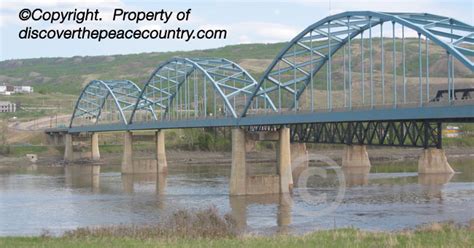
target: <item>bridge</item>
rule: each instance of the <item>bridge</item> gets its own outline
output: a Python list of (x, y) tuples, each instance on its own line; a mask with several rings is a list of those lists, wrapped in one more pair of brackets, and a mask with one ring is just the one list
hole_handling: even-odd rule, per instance
[[(129, 80), (92, 80), (83, 90), (78, 99), (68, 127), (48, 129), (46, 133), (53, 137), (59, 135), (65, 136), (65, 160), (73, 160), (73, 141), (80, 133), (92, 136), (92, 159), (100, 159), (98, 134), (104, 132), (124, 132), (124, 148), (121, 173), (135, 173), (144, 170), (133, 166), (133, 132), (144, 130), (156, 130), (156, 166), (150, 172), (165, 172), (167, 167), (164, 143), (166, 129), (231, 127), (232, 131), (232, 162), (230, 193), (236, 195), (267, 193), (288, 193), (293, 183), (295, 154), (305, 155), (305, 143), (346, 144), (342, 161), (342, 168), (356, 167), (371, 168), (365, 145), (386, 146), (419, 147), (423, 149), (419, 162), (419, 173), (453, 173), (442, 148), (442, 124), (448, 122), (474, 122), (474, 101), (469, 97), (473, 87), (474, 55), (474, 27), (453, 18), (425, 13), (393, 13), (362, 11), (352, 11), (329, 16), (309, 26), (285, 45), (258, 80), (236, 63), (224, 58), (172, 58), (158, 66), (141, 88)], [(277, 141), (278, 175), (248, 176), (245, 160), (246, 143), (260, 140)], [(456, 76), (464, 71), (462, 78)], [(456, 95), (463, 92), (462, 98)]]

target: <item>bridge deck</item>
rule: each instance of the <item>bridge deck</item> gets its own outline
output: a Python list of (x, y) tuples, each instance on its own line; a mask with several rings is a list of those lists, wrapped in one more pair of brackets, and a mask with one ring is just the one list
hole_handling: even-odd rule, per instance
[(373, 121), (406, 120), (434, 120), (446, 122), (465, 122), (474, 120), (474, 105), (452, 105), (450, 106), (441, 106), (406, 108), (388, 109), (369, 109), (353, 110), (349, 112), (289, 112), (282, 114), (271, 114), (251, 116), (240, 118), (218, 118), (196, 119), (170, 120), (144, 122), (128, 124), (119, 123), (82, 126), (67, 128), (54, 128), (45, 130), (45, 132), (67, 132), (71, 133), (90, 132), (106, 132), (121, 131), (169, 129), (182, 128), (223, 127), (266, 125), (281, 125), (307, 123), (342, 122)]

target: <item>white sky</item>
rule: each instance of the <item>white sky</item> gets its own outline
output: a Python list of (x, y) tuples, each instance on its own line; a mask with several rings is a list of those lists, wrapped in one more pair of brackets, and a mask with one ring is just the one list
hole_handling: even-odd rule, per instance
[[(452, 17), (470, 24), (474, 24), (474, 0), (449, 0), (439, 1), (431, 0), (365, 1), (361, 0), (355, 1), (315, 1), (307, 0), (285, 1), (266, 0), (254, 1), (247, 0), (241, 1), (164, 1), (142, 0), (138, 1), (116, 0), (99, 1), (95, 0), (69, 0), (65, 1), (53, 0), (0, 0), (0, 60), (23, 58), (52, 57), (62, 57), (96, 55), (125, 54), (147, 52), (176, 51), (201, 49), (219, 47), (232, 44), (251, 43), (266, 43), (287, 41), (311, 24), (328, 15), (351, 10), (366, 10), (396, 12), (425, 12)], [(91, 28), (107, 29), (114, 28), (124, 28), (141, 29), (150, 27), (171, 29), (179, 27), (191, 29), (208, 28), (224, 28), (228, 30), (227, 40), (193, 40), (189, 42), (178, 40), (109, 40), (98, 42), (94, 40), (22, 40), (18, 38), (18, 32), (28, 26), (36, 28), (76, 28), (84, 26)], [(53, 10), (95, 9), (99, 9), (105, 21), (80, 24), (71, 23), (63, 24), (53, 24), (29, 21), (25, 22), (19, 20), (18, 14), (23, 8)], [(167, 24), (151, 22), (143, 22), (137, 25), (129, 23), (109, 21), (113, 9), (118, 7), (127, 10), (156, 11), (163, 9), (176, 11), (192, 9), (190, 21), (181, 23), (175, 21)]]

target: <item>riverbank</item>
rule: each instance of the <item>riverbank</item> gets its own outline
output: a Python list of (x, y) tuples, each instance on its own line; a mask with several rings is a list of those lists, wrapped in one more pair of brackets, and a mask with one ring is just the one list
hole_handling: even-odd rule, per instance
[[(167, 149), (167, 156), (168, 164), (173, 166), (190, 165), (202, 165), (229, 166), (231, 163), (231, 152), (201, 151), (187, 151), (175, 149)], [(49, 147), (27, 147), (22, 149), (22, 153), (16, 152), (19, 155), (7, 156), (0, 155), (0, 165), (30, 165), (31, 163), (25, 154), (31, 153), (39, 155), (36, 164), (42, 166), (56, 166), (62, 159), (62, 155), (59, 150)], [(421, 148), (369, 147), (368, 152), (371, 162), (382, 162), (386, 163), (411, 162), (415, 163), (418, 159), (421, 153)], [(324, 146), (309, 148), (307, 153), (311, 154), (324, 155), (339, 163), (341, 160), (343, 149), (343, 145), (334, 145), (330, 147)], [(247, 152), (247, 163), (272, 163), (276, 162), (275, 150), (266, 149), (256, 151)], [(103, 164), (120, 164), (122, 156), (121, 151), (122, 147), (118, 145), (111, 149), (111, 146), (101, 147), (101, 159)], [(466, 147), (445, 147), (446, 155), (449, 161), (469, 159), (474, 157), (474, 152), (472, 148)], [(153, 151), (151, 146), (136, 151), (134, 155), (137, 159), (153, 158)], [(90, 159), (90, 152), (77, 152), (75, 156), (84, 160)], [(45, 152), (40, 152), (41, 148), (44, 148)]]
[(471, 247), (474, 243), (474, 232), (471, 227), (459, 227), (449, 224), (434, 224), (414, 230), (395, 232), (391, 233), (387, 232), (371, 232), (354, 229), (345, 229), (318, 231), (304, 235), (299, 236), (285, 235), (278, 235), (270, 237), (254, 236), (248, 236), (237, 238), (220, 238), (216, 239), (202, 238), (191, 239), (183, 238), (171, 238), (165, 239), (117, 237), (103, 236), (105, 237), (61, 237), (57, 238), (45, 237), (6, 237), (0, 238), (0, 246), (5, 247), (165, 247), (260, 247), (375, 247)]

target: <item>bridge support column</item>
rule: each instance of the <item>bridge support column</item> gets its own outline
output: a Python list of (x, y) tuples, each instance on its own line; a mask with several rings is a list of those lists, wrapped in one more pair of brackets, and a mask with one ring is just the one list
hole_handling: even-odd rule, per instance
[(131, 173), (133, 173), (133, 136), (132, 132), (128, 131), (127, 130), (124, 134), (123, 155), (122, 162), (121, 166), (122, 174)]
[(156, 151), (157, 169), (158, 173), (166, 173), (167, 171), (167, 163), (165, 145), (165, 134), (163, 130), (162, 130), (155, 132)]
[(344, 149), (344, 152), (342, 160), (342, 167), (344, 168), (357, 167), (370, 167), (371, 165), (365, 145), (346, 145)]
[[(57, 146), (61, 145), (60, 138), (62, 137), (58, 134), (54, 134), (53, 137), (53, 143), (56, 147)], [(64, 137), (62, 139), (64, 142)], [(62, 143), (64, 143), (63, 141)]]
[(72, 134), (65, 134), (64, 147), (65, 145), (64, 154), (64, 160), (68, 161), (72, 161), (73, 159), (73, 139)]
[(246, 151), (246, 144), (245, 131), (240, 128), (232, 128), (232, 159), (231, 176), (229, 184), (230, 195), (246, 195), (247, 193), (246, 187), (247, 179)]
[(47, 134), (44, 134), (46, 144), (49, 145), (55, 145), (54, 140), (54, 135), (52, 134), (45, 133)]
[(278, 152), (278, 170), (280, 178), (280, 193), (288, 193), (292, 190), (293, 184), (292, 172), (291, 167), (291, 159), (290, 136), (290, 129), (286, 127), (282, 127), (279, 131), (279, 144), (277, 152)]
[(92, 160), (100, 160), (99, 140), (99, 134), (97, 133), (93, 133), (91, 139), (91, 154)]
[(248, 139), (253, 139), (252, 135), (247, 134), (245, 130), (238, 128), (234, 128), (232, 131), (232, 161), (231, 176), (229, 185), (230, 195), (253, 195), (264, 194), (287, 193), (291, 192), (293, 184), (291, 165), (290, 131), (289, 128), (281, 128), (278, 132), (274, 132), (275, 135), (273, 140), (278, 141), (277, 150), (277, 175), (248, 175), (248, 166), (246, 163), (246, 146)]
[(427, 148), (429, 149), (424, 149), (419, 159), (418, 164), (418, 174), (433, 174), (438, 173), (451, 174), (455, 172), (451, 167), (447, 160), (445, 153), (443, 149), (431, 148)]

